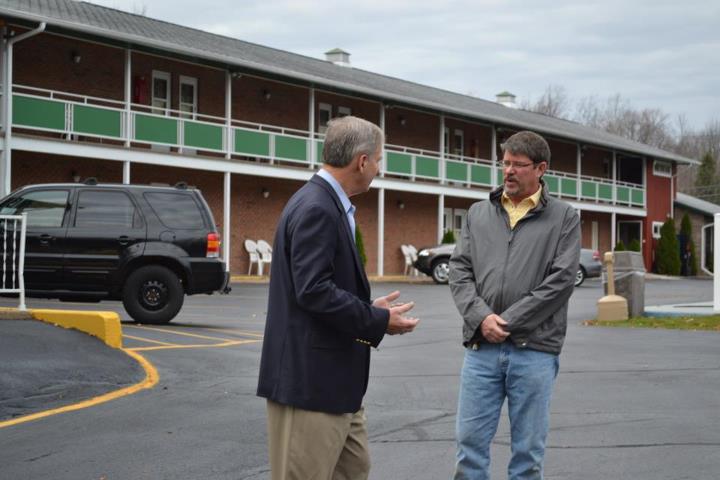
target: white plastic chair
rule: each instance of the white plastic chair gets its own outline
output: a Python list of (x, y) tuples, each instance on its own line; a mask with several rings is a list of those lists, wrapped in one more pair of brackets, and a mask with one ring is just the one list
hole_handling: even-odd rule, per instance
[(263, 264), (270, 264), (272, 261), (272, 247), (265, 241), (261, 239), (257, 243), (257, 250), (260, 255), (259, 275), (263, 275)]
[(405, 260), (404, 275), (409, 275), (413, 266), (412, 262), (412, 257), (411, 252), (408, 246), (403, 243), (400, 248)]
[(260, 275), (262, 274), (262, 261), (258, 252), (258, 246), (256, 242), (250, 239), (246, 239), (244, 243), (244, 249), (248, 252), (249, 256), (249, 265), (248, 274), (250, 276), (253, 264), (257, 264), (257, 274)]
[(408, 251), (408, 254), (410, 258), (410, 265), (413, 276), (417, 276), (419, 275), (419, 271), (414, 267), (415, 262), (416, 262), (418, 257), (417, 254), (418, 253), (417, 249), (414, 245), (408, 244), (406, 247)]

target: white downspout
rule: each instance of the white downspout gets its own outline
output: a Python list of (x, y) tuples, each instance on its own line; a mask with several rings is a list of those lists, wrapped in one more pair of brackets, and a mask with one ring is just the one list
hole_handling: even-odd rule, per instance
[(4, 130), (5, 137), (2, 164), (2, 182), (0, 185), (0, 197), (4, 196), (10, 193), (11, 189), (11, 175), (12, 147), (11, 143), (12, 139), (12, 111), (13, 45), (23, 40), (41, 33), (45, 30), (46, 22), (42, 22), (37, 28), (14, 37), (6, 39), (6, 49), (4, 57), (5, 69), (3, 107), (4, 113), (3, 117), (5, 121)]

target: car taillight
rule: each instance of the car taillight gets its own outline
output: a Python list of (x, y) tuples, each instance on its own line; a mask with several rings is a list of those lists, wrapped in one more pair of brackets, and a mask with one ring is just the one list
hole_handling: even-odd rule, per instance
[(592, 255), (593, 259), (597, 261), (600, 261), (600, 255), (599, 251), (595, 250)]
[(207, 238), (207, 245), (206, 258), (218, 258), (220, 255), (220, 246), (221, 242), (218, 234), (214, 232), (208, 233)]

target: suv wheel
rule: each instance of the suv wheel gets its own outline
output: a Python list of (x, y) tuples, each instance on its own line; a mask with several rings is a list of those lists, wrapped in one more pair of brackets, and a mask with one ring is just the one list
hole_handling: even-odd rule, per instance
[(131, 317), (138, 323), (157, 324), (164, 324), (170, 322), (178, 313), (184, 302), (184, 292), (180, 280), (175, 273), (166, 267), (155, 265), (141, 267), (133, 272), (127, 279), (123, 289), (123, 305)]
[(574, 286), (577, 287), (581, 285), (584, 281), (586, 277), (586, 275), (585, 271), (583, 267), (579, 267), (578, 271), (576, 275)]
[(447, 284), (449, 279), (449, 259), (445, 258), (437, 260), (432, 264), (431, 271), (431, 276), (435, 283), (440, 284)]

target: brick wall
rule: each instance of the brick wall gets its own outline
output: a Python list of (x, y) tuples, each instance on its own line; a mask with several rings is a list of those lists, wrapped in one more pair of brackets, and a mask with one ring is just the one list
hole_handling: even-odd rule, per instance
[(402, 108), (386, 108), (385, 119), (386, 142), (390, 144), (404, 146), (433, 151), (439, 151), (440, 139), (439, 135), (440, 129), (440, 120), (439, 116)]
[[(400, 249), (400, 244), (412, 244), (418, 248), (437, 244), (437, 214), (438, 202), (436, 196), (405, 192), (386, 191), (385, 198), (385, 242), (384, 269), (386, 275), (401, 274), (404, 269), (404, 258)], [(398, 204), (401, 200), (404, 208), (400, 209)]]
[(89, 177), (96, 177), (99, 182), (122, 183), (122, 163), (118, 162), (46, 154), (14, 150), (12, 156), (12, 190), (28, 184), (63, 182), (73, 182), (73, 175), (81, 176), (81, 181)]
[[(81, 41), (45, 33), (29, 38), (15, 45), (13, 55), (13, 83), (34, 87), (68, 92), (86, 96), (92, 96), (123, 101), (124, 97), (124, 71), (125, 55), (124, 50)], [(81, 63), (74, 63), (72, 59), (74, 53), (81, 56)]]
[[(322, 91), (316, 91), (315, 96), (315, 120), (316, 122), (315, 131), (318, 131), (319, 125), (319, 103), (331, 104), (332, 112), (331, 118), (339, 116), (338, 107), (345, 107), (350, 108), (352, 115), (369, 121), (379, 126), (380, 121), (380, 111), (381, 107), (380, 103), (357, 98), (334, 94)], [(305, 109), (307, 112), (307, 105)]]
[[(666, 177), (661, 177), (653, 175), (652, 168), (652, 158), (646, 162), (646, 179), (647, 215), (643, 223), (643, 252), (646, 268), (649, 272), (652, 267), (654, 260), (654, 253), (657, 242), (652, 236), (652, 222), (665, 222), (670, 214), (672, 206), (671, 197), (671, 179)], [(680, 221), (678, 217), (676, 224)]]
[[(293, 86), (283, 83), (247, 76), (243, 76), (232, 81), (232, 110), (233, 118), (258, 123), (274, 125), (306, 131), (309, 130), (308, 122), (309, 118), (309, 92), (307, 88)], [(265, 98), (266, 91), (270, 96), (269, 100)]]

